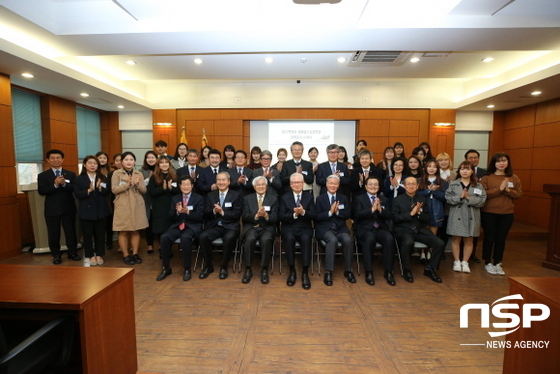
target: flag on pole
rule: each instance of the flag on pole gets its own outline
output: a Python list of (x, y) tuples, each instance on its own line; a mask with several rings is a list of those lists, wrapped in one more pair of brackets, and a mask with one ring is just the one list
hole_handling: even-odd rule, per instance
[(201, 149), (202, 148), (206, 147), (208, 144), (208, 142), (205, 134), (205, 130), (203, 127), (203, 132), (201, 144), (202, 144), (202, 145)]
[(182, 128), (182, 131), (180, 139), (180, 143), (183, 143), (188, 144), (186, 136), (186, 130), (184, 125)]

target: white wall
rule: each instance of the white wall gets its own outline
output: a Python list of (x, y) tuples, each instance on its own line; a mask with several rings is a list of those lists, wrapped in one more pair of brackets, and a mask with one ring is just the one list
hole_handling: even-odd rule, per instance
[(486, 168), (488, 161), (489, 135), (493, 128), (493, 112), (481, 112), (457, 111), (456, 118), (455, 149), (453, 157), (453, 163), (455, 167), (464, 160), (464, 155), (467, 150), (472, 149), (476, 149), (480, 154), (480, 159), (479, 166)]

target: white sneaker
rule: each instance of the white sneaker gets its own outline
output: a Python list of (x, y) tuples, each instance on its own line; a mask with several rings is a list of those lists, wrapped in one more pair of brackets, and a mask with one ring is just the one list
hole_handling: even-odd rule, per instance
[(456, 272), (460, 272), (462, 271), (461, 262), (462, 261), (454, 261), (453, 266), (453, 270)]
[(495, 266), (491, 263), (489, 263), (485, 265), (485, 269), (489, 274), (496, 275), (498, 274), (496, 269)]
[(501, 275), (505, 275), (505, 273), (502, 268), (501, 266), (502, 264), (500, 263), (496, 265), (494, 265), (496, 272), (496, 274)]
[(426, 255), (426, 259), (429, 260), (431, 259), (431, 252), (432, 251), (428, 250)]
[(462, 261), (461, 264), (462, 272), (465, 273), (469, 273), (471, 272), (469, 266), (469, 265), (467, 261)]

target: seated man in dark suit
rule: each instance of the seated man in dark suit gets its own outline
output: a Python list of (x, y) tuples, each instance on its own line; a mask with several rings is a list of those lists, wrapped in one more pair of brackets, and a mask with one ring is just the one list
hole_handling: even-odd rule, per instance
[(235, 151), (234, 163), (235, 161), (235, 166), (227, 170), (231, 177), (231, 183), (230, 187), (231, 189), (240, 193), (242, 197), (244, 197), (249, 194), (253, 192), (252, 182), (253, 176), (253, 171), (245, 166), (246, 164), (247, 155), (245, 151), (241, 150)]
[(376, 167), (373, 160), (373, 156), (371, 152), (367, 149), (361, 151), (358, 156), (359, 166), (355, 167), (351, 174), (350, 181), (350, 188), (352, 192), (352, 196), (353, 198), (366, 192), (365, 182), (369, 177), (373, 177), (379, 179), (380, 181), (384, 181), (384, 175), (383, 171)]
[(213, 149), (209, 152), (207, 161), (209, 164), (207, 167), (203, 168), (196, 183), (197, 183), (197, 192), (204, 196), (211, 191), (217, 191), (216, 178), (218, 173), (223, 171), (227, 172), (227, 169), (220, 165), (221, 158), (221, 154), (219, 150)]
[(186, 175), (181, 175), (178, 181), (181, 193), (173, 196), (171, 201), (170, 214), (174, 222), (171, 226), (160, 238), (163, 270), (156, 278), (157, 282), (165, 279), (168, 275), (172, 274), (172, 270), (170, 266), (170, 258), (172, 245), (179, 237), (181, 240), (181, 248), (183, 252), (183, 264), (184, 268), (183, 281), (187, 281), (191, 279), (191, 258), (193, 241), (200, 236), (202, 228), (204, 205), (204, 199), (199, 195), (193, 192), (194, 186), (194, 182), (190, 176)]
[(269, 283), (268, 267), (271, 260), (271, 254), (275, 237), (276, 223), (278, 220), (278, 199), (276, 195), (267, 192), (267, 181), (265, 177), (259, 176), (254, 179), (252, 183), (256, 192), (244, 197), (243, 213), (244, 260), (246, 267), (245, 273), (242, 279), (242, 283), (249, 283), (252, 277), (252, 272), (251, 265), (254, 254), (257, 240), (259, 242), (262, 254), (261, 263), (262, 268), (261, 273), (261, 283), (265, 284)]
[(204, 213), (205, 221), (205, 228), (200, 237), (200, 249), (204, 257), (204, 267), (199, 276), (200, 280), (206, 278), (214, 271), (212, 264), (212, 241), (218, 238), (222, 238), (223, 244), (223, 255), (219, 279), (226, 279), (228, 276), (228, 264), (236, 245), (237, 239), (240, 233), (240, 225), (239, 221), (242, 213), (243, 202), (240, 194), (230, 189), (230, 174), (225, 171), (218, 173), (216, 180), (217, 190), (210, 191), (206, 196)]
[(316, 183), (321, 187), (320, 194), (324, 194), (326, 191), (326, 184), (327, 178), (331, 175), (335, 175), (339, 176), (341, 186), (350, 186), (350, 176), (347, 165), (338, 161), (339, 149), (338, 145), (334, 144), (330, 144), (326, 149), (328, 160), (329, 161), (319, 164), (316, 173)]
[(295, 249), (296, 241), (300, 244), (300, 248), (302, 256), (302, 287), (307, 290), (311, 287), (308, 271), (312, 258), (312, 244), (313, 230), (312, 221), (314, 217), (315, 209), (314, 199), (311, 193), (303, 193), (304, 176), (300, 173), (293, 173), (290, 178), (291, 191), (281, 197), (279, 211), (281, 226), (281, 233), (282, 243), (284, 247), (290, 271), (287, 281), (287, 285), (291, 287), (295, 284), (297, 278), (295, 266)]
[(382, 245), (384, 276), (388, 284), (393, 286), (396, 284), (393, 273), (393, 269), (395, 253), (395, 245), (388, 221), (392, 219), (392, 214), (387, 205), (387, 198), (380, 193), (380, 180), (370, 175), (365, 181), (366, 192), (358, 195), (353, 198), (352, 214), (355, 224), (355, 235), (361, 244), (365, 270), (366, 271), (365, 280), (370, 286), (375, 284), (373, 275), (372, 264), (373, 255), (377, 241)]
[(50, 169), (43, 172), (38, 175), (38, 194), (45, 196), (44, 211), (48, 235), (48, 241), (50, 250), (53, 257), (53, 264), (58, 264), (62, 263), (60, 246), (61, 224), (64, 229), (66, 241), (68, 258), (78, 262), (81, 258), (77, 253), (76, 216), (76, 207), (73, 193), (74, 189), (75, 172), (61, 168), (64, 161), (64, 153), (56, 149), (46, 152), (46, 160), (51, 165)]
[(392, 207), (393, 219), (395, 226), (395, 233), (400, 251), (402, 264), (404, 269), (404, 277), (407, 282), (413, 282), (410, 263), (410, 255), (413, 249), (415, 240), (422, 243), (433, 249), (431, 257), (424, 271), (424, 275), (428, 277), (435, 282), (441, 283), (442, 281), (435, 271), (439, 267), (439, 262), (445, 246), (444, 242), (430, 231), (427, 226), (430, 219), (428, 206), (425, 202), (425, 198), (416, 193), (418, 186), (418, 180), (414, 177), (407, 177), (404, 182), (405, 194), (400, 195), (395, 198)]
[(281, 173), (283, 189), (283, 194), (289, 193), (291, 185), (291, 175), (294, 173), (298, 173), (302, 174), (304, 181), (303, 191), (306, 193), (312, 193), (314, 178), (313, 164), (310, 162), (302, 159), (303, 152), (304, 148), (302, 142), (296, 141), (292, 143), (290, 148), (293, 159), (284, 162)]
[(199, 155), (197, 149), (189, 149), (187, 152), (187, 164), (176, 171), (178, 177), (185, 175), (189, 176), (194, 180), (195, 186), (194, 192), (198, 193), (197, 190), (196, 184), (199, 177), (203, 169), (204, 168), (198, 165), (199, 159)]
[(333, 282), (332, 277), (332, 272), (334, 269), (334, 259), (338, 243), (339, 241), (342, 245), (344, 261), (344, 276), (352, 283), (357, 282), (352, 271), (352, 257), (354, 249), (354, 244), (345, 221), (351, 217), (351, 209), (349, 201), (347, 197), (337, 192), (340, 185), (340, 179), (336, 173), (326, 178), (326, 193), (320, 195), (316, 201), (316, 211), (315, 226), (317, 239), (326, 241), (325, 250), (325, 268), (324, 283), (328, 286), (332, 286)]
[(269, 150), (265, 150), (261, 152), (261, 167), (257, 169), (253, 170), (253, 178), (256, 178), (258, 176), (263, 176), (268, 180), (267, 192), (279, 196), (281, 193), (282, 185), (280, 172), (276, 169), (272, 169), (270, 166), (272, 158), (272, 154)]

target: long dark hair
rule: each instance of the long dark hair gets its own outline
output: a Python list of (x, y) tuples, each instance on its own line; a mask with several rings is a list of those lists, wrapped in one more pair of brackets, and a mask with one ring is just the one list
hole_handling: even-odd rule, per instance
[(104, 174), (100, 172), (100, 165), (99, 161), (96, 156), (92, 155), (87, 155), (83, 160), (83, 164), (82, 169), (80, 175), (83, 175), (87, 174), (87, 170), (85, 166), (85, 165), (90, 159), (94, 159), (96, 162), (98, 167), (95, 173), (96, 173), (96, 178), (97, 178), (103, 182), (107, 179), (106, 178)]
[(426, 161), (424, 168), (424, 174), (421, 180), (419, 189), (425, 189), (428, 187), (429, 183), (428, 179), (429, 177), (427, 170), (428, 165), (432, 163), (435, 164), (436, 168), (436, 175), (435, 173), (436, 179), (435, 184), (441, 187), (439, 187), (441, 190), (442, 183), (442, 179), (440, 175), (440, 169), (438, 164), (436, 160), (432, 158)]
[(177, 145), (174, 157), (175, 160), (178, 160), (180, 156), (179, 155), (179, 147), (183, 145), (186, 147), (186, 151), (185, 158), (185, 160), (188, 153), (189, 148), (187, 144), (182, 142)]
[(408, 175), (407, 172), (408, 168), (406, 159), (401, 157), (395, 157), (392, 161), (391, 166), (390, 168), (393, 176), (395, 175), (394, 166), (397, 161), (401, 161), (403, 164), (403, 169), (401, 173), (403, 176)]
[(157, 164), (158, 155), (153, 151), (147, 151), (145, 154), (142, 169), (147, 170), (152, 170), (152, 172), (155, 168), (155, 164), (153, 167), (148, 164), (147, 161), (147, 156), (151, 154), (155, 156), (156, 160), (156, 166)]
[(232, 145), (226, 145), (224, 148), (223, 153), (224, 161), (227, 162), (228, 160), (226, 155), (226, 151), (230, 151), (234, 153), (233, 154), (232, 160), (236, 159), (235, 158), (236, 150), (234, 146)]
[(404, 144), (400, 142), (396, 142), (393, 146), (393, 147), (395, 150), (395, 156), (397, 156), (396, 151), (396, 147), (399, 146), (403, 148), (403, 152), (402, 153), (399, 157), (406, 158), (405, 149)]
[(507, 153), (503, 152), (499, 152), (499, 153), (494, 154), (489, 162), (487, 170), (486, 175), (489, 175), (494, 174), (497, 170), (496, 165), (495, 165), (499, 160), (503, 158), (507, 159), (508, 163), (508, 165), (504, 171), (505, 175), (509, 177), (513, 176), (513, 170), (510, 157)]
[[(253, 153), (259, 152), (258, 153), (260, 154), (262, 151), (260, 147), (256, 146), (253, 146), (249, 154), (250, 160), (248, 167), (248, 168), (253, 169), (254, 169), (260, 166), (260, 162), (259, 163), (255, 163), (253, 157)], [(260, 156), (259, 156), (259, 160), (260, 160)]]
[[(432, 155), (431, 146), (426, 142), (421, 142), (418, 146), (424, 149), (425, 157), (425, 159), (431, 159), (435, 157)], [(426, 150), (424, 148), (424, 146), (427, 146), (428, 150), (426, 153)]]
[[(423, 169), (423, 164), (421, 160), (416, 156), (413, 155), (409, 157), (406, 163), (407, 175), (416, 177), (417, 178), (422, 178), (424, 174)], [(411, 170), (409, 166), (409, 163), (410, 159), (415, 159), (418, 161), (418, 165), (417, 174), (415, 175), (413, 175)]]
[(343, 159), (343, 163), (347, 163), (348, 161), (348, 153), (345, 147), (341, 146), (339, 146), (339, 151), (341, 151), (345, 153), (345, 155)]
[[(157, 160), (155, 167), (154, 173), (153, 175), (156, 185), (161, 185), (164, 180), (166, 181), (170, 179), (174, 180), (172, 181), (177, 181), (177, 176), (171, 164), (171, 161), (165, 156), (160, 156)], [(159, 166), (162, 161), (169, 163), (170, 167), (169, 167), (167, 175), (161, 171), (160, 167)]]
[(473, 171), (470, 177), (470, 182), (468, 183), (472, 186), (476, 186), (478, 183), (478, 178), (477, 180), (475, 169), (471, 162), (466, 160), (460, 163), (457, 169), (457, 175), (456, 180), (458, 180), (462, 178), (460, 174), (460, 170), (463, 168), (468, 168), (472, 170)]
[[(95, 154), (95, 158), (96, 156), (97, 158), (101, 155), (103, 155), (106, 157), (107, 161), (105, 165), (101, 165), (99, 162), (99, 165), (98, 169), (101, 171), (101, 170), (105, 170), (107, 172), (105, 173), (102, 172), (102, 174), (106, 175), (111, 171), (109, 165), (109, 157), (106, 152), (100, 151)], [(99, 161), (99, 159), (97, 160)]]

